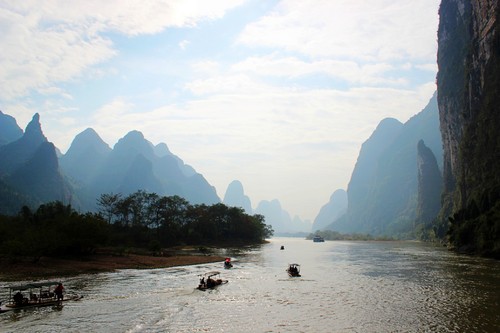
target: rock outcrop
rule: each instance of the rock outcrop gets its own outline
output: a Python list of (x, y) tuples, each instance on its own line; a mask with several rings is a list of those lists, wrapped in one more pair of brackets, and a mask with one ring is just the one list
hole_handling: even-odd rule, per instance
[(424, 225), (425, 226), (430, 226), (433, 221), (437, 216), (440, 210), (441, 204), (440, 200), (443, 186), (441, 172), (438, 167), (437, 161), (431, 149), (426, 146), (423, 140), (419, 140), (417, 147), (418, 196), (417, 201), (416, 222)]
[(418, 187), (417, 174), (417, 144), (420, 140), (424, 140), (435, 155), (439, 166), (442, 160), (442, 144), (439, 129), (439, 121), (436, 96), (434, 95), (424, 109), (403, 124), (394, 119), (383, 119), (368, 140), (363, 143), (347, 189), (348, 197), (348, 206), (346, 214), (328, 226), (329, 229), (343, 233), (359, 233), (390, 237), (409, 238), (414, 238), (414, 224), (416, 216)]
[(443, 225), (450, 221), (450, 242), (457, 248), (496, 256), (500, 256), (500, 177), (498, 173), (500, 169), (500, 140), (498, 140), (498, 130), (500, 126), (500, 114), (498, 110), (500, 103), (500, 39), (499, 4), (498, 0), (443, 0), (440, 7), (440, 22), (438, 34), (438, 60), (439, 72), (437, 77), (439, 109), (444, 150), (444, 197), (441, 213)]

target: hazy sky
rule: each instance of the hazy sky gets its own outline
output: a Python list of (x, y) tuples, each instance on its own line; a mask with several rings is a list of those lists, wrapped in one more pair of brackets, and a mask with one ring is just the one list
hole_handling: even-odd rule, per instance
[(94, 128), (111, 147), (131, 130), (140, 130), (151, 143), (165, 142), (171, 151), (204, 175), (222, 200), (229, 182), (236, 179), (241, 181), (255, 208), (259, 201), (277, 199), (290, 214), (312, 220), (337, 188), (346, 189), (361, 146), (384, 117), (393, 117), (404, 122), (425, 107), (435, 89), (438, 13), (439, 0), (226, 0), (73, 0), (0, 0), (0, 110), (15, 117), (23, 130), (35, 112), (39, 113), (44, 134), (64, 153), (75, 136), (88, 127)]

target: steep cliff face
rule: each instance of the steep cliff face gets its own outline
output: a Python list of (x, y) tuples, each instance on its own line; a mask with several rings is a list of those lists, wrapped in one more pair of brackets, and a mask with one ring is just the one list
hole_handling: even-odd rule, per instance
[(431, 149), (426, 146), (423, 140), (419, 140), (417, 147), (417, 151), (418, 193), (416, 213), (416, 222), (428, 226), (436, 217), (440, 209), (440, 200), (442, 189), (442, 178), (441, 173), (438, 167), (437, 161)]
[(442, 214), (443, 218), (450, 216), (450, 241), (455, 247), (497, 256), (500, 252), (500, 183), (500, 140), (497, 132), (500, 127), (500, 114), (498, 110), (500, 103), (500, 23), (498, 19), (499, 9), (499, 0), (443, 0), (440, 9), (440, 24), (438, 34), (438, 99), (444, 151), (444, 173), (445, 187)]
[(418, 186), (417, 177), (417, 145), (420, 140), (424, 140), (436, 157), (438, 166), (442, 165), (442, 148), (436, 95), (434, 95), (424, 109), (403, 124), (396, 120), (384, 119), (367, 141), (363, 144), (348, 186), (348, 205), (346, 214), (329, 225), (329, 229), (343, 233), (357, 233), (404, 238), (414, 238)]
[(471, 9), (470, 0), (443, 0), (440, 7), (440, 19), (438, 35), (438, 61), (439, 71), (437, 76), (438, 86), (438, 100), (440, 123), (443, 145), (443, 167), (444, 191), (448, 194), (454, 191), (456, 182), (455, 175), (459, 172), (458, 153), (459, 142), (462, 136), (465, 113), (458, 111), (466, 108), (465, 94), (466, 86), (466, 74), (468, 46), (471, 39), (469, 25), (470, 25)]

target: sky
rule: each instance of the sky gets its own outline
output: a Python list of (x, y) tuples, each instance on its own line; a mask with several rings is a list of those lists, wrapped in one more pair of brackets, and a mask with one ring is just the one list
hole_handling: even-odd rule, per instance
[(424, 108), (436, 89), (437, 57), (438, 0), (73, 0), (0, 0), (0, 111), (16, 118), (18, 124), (23, 130), (35, 113), (39, 113), (42, 129), (46, 137), (65, 154), (75, 136), (87, 128), (93, 128), (110, 147), (132, 130), (141, 131), (152, 144), (165, 143), (171, 151), (204, 176), (222, 200), (230, 181), (240, 180), (255, 209), (259, 201), (277, 199), (290, 215), (313, 221), (322, 206), (326, 204), (335, 190), (347, 188), (362, 143), (367, 140), (382, 119), (392, 117), (404, 122)]

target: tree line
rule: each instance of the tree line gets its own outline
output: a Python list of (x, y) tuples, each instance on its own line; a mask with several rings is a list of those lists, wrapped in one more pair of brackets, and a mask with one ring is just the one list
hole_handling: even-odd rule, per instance
[(263, 215), (249, 215), (241, 208), (227, 206), (221, 203), (211, 205), (201, 204), (191, 204), (181, 196), (161, 196), (143, 191), (138, 191), (125, 196), (121, 194), (104, 194), (97, 200), (98, 212), (79, 213), (69, 205), (65, 205), (59, 201), (42, 204), (34, 213), (25, 205), (16, 216), (0, 216), (0, 250), (2, 254), (10, 256), (31, 256), (38, 257), (45, 256), (82, 255), (92, 253), (99, 247), (141, 248), (155, 251), (178, 245), (242, 245), (259, 243), (273, 234), (271, 226), (265, 224)]

